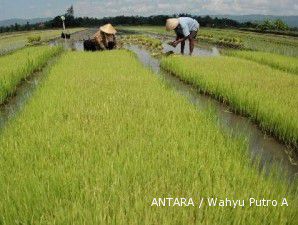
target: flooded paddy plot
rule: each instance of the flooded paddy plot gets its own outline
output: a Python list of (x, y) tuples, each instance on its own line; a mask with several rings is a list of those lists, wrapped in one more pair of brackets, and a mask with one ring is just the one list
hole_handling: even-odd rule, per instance
[[(58, 30), (52, 30), (30, 31), (31, 32), (26, 31), (22, 32), (6, 33), (0, 35), (0, 56), (14, 51), (21, 48), (25, 47), (28, 43), (28, 38), (33, 37), (40, 37), (40, 43), (47, 43), (47, 42), (60, 37), (62, 30), (60, 29), (56, 29)], [(67, 30), (71, 35), (73, 35), (77, 32), (84, 30), (84, 28), (72, 28)]]
[[(76, 51), (84, 51), (83, 45), (83, 41), (88, 39), (99, 29), (95, 28), (91, 28), (93, 29), (88, 29), (83, 31), (77, 32), (71, 36), (71, 38), (66, 40), (58, 38), (49, 42), (50, 45), (63, 45), (66, 49), (70, 49)], [(195, 46), (193, 54), (195, 56), (216, 56), (220, 55), (220, 49), (214, 46), (204, 43), (200, 43)], [(164, 37), (160, 35), (154, 35), (152, 34), (147, 36), (159, 40), (162, 42), (162, 46), (163, 48), (162, 52), (165, 54), (171, 53), (172, 54), (180, 54), (180, 45), (175, 48), (167, 44), (171, 39), (168, 37)], [(125, 37), (129, 35), (136, 35), (134, 36), (142, 35), (138, 32), (121, 30), (118, 34), (118, 39), (122, 40), (121, 37)], [(185, 51), (185, 55), (189, 55), (189, 44), (186, 40)], [(134, 42), (127, 43), (126, 41), (125, 45), (135, 45)]]

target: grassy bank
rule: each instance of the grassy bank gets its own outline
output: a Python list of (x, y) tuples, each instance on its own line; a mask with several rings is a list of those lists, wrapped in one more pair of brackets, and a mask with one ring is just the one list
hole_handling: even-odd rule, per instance
[(221, 100), (230, 104), (238, 112), (248, 115), (259, 123), (262, 128), (275, 135), (285, 142), (298, 146), (298, 91), (298, 77), (281, 71), (246, 60), (229, 57), (201, 58), (181, 57), (172, 57), (162, 60), (162, 67), (174, 74), (183, 80), (194, 85), (203, 91), (213, 95)]
[(267, 65), (273, 68), (298, 75), (298, 58), (294, 57), (284, 56), (276, 54), (263, 52), (247, 51), (230, 51), (226, 53), (231, 56), (242, 58), (262, 64)]
[(4, 102), (7, 97), (14, 92), (18, 84), (24, 79), (34, 72), (41, 69), (50, 59), (58, 54), (62, 51), (62, 48), (54, 47), (43, 46), (39, 47), (32, 47), (23, 49), (8, 55), (0, 57), (0, 104)]
[[(59, 63), (53, 67), (47, 78), (18, 117), (9, 123), (0, 138), (0, 224), (22, 223), (41, 224), (214, 224), (221, 224), (223, 220), (227, 224), (293, 224), (297, 213), (297, 183), (291, 185), (282, 178), (276, 175), (266, 176), (256, 168), (252, 166), (245, 142), (232, 139), (220, 130), (212, 113), (199, 112), (181, 96), (166, 86), (148, 70), (143, 68), (134, 55), (126, 51), (112, 51), (97, 53), (83, 53), (73, 52), (65, 54)], [(281, 203), (282, 198), (287, 198), (290, 207), (273, 206), (265, 207), (207, 207), (206, 202), (200, 210), (197, 203), (201, 197), (211, 197), (239, 199), (257, 198), (276, 199)], [(192, 197), (196, 203), (196, 207), (150, 207), (153, 199), (159, 197)]]

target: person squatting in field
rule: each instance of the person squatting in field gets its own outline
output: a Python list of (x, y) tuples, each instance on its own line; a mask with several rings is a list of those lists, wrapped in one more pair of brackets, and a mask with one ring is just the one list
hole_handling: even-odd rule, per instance
[(174, 30), (176, 34), (176, 40), (172, 42), (168, 43), (174, 47), (176, 47), (180, 42), (181, 44), (181, 54), (184, 54), (185, 44), (185, 42), (188, 38), (189, 42), (189, 54), (192, 55), (194, 49), (195, 41), (196, 36), (200, 26), (198, 22), (196, 20), (189, 17), (181, 17), (179, 18), (171, 18), (166, 21), (166, 30), (169, 31)]
[(116, 34), (117, 32), (115, 28), (110, 24), (106, 24), (106, 25), (100, 27), (98, 31), (93, 35), (91, 39), (87, 40), (84, 41), (84, 50), (87, 51), (107, 50), (111, 50), (115, 48), (116, 46)]

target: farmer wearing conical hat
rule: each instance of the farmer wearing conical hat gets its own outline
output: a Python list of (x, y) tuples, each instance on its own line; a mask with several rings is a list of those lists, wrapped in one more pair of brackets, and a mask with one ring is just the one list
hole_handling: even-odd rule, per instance
[(115, 48), (116, 46), (116, 36), (115, 36), (117, 32), (115, 28), (110, 24), (106, 24), (106, 25), (100, 27), (99, 29), (93, 36), (90, 40), (84, 41), (84, 49), (87, 50), (95, 51), (96, 50), (111, 50)]
[(117, 32), (114, 27), (110, 24), (106, 24), (106, 25), (100, 27), (99, 31), (96, 33), (93, 36), (96, 42), (99, 46), (101, 50), (106, 50), (106, 49), (110, 50), (116, 47), (116, 38), (115, 36)]
[(169, 31), (174, 30), (176, 34), (176, 40), (170, 43), (173, 47), (176, 47), (180, 42), (181, 44), (181, 54), (184, 54), (185, 42), (188, 38), (189, 41), (190, 55), (192, 55), (194, 49), (195, 41), (196, 36), (200, 26), (198, 22), (196, 20), (189, 17), (182, 17), (178, 18), (172, 18), (167, 20), (166, 25), (166, 30)]

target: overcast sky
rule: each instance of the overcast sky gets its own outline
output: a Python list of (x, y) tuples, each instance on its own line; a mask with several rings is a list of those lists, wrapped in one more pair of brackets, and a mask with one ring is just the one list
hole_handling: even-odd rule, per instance
[(126, 15), (150, 15), (161, 14), (186, 13), (199, 15), (214, 14), (251, 14), (294, 15), (298, 15), (298, 0), (55, 0), (0, 0), (0, 20), (11, 18), (25, 18), (48, 17), (53, 17), (63, 13), (72, 3), (74, 6), (76, 16), (89, 16), (101, 18), (105, 16)]

